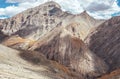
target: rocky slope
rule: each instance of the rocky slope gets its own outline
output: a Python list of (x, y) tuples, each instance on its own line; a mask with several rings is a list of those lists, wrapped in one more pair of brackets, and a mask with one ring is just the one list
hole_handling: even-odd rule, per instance
[(118, 16), (116, 17), (114, 17), (102, 24), (92, 33), (90, 35), (87, 39), (86, 42), (91, 50), (97, 54), (97, 55), (103, 59), (104, 59), (104, 60), (110, 67), (110, 71), (115, 69), (120, 68), (120, 48), (119, 50), (120, 46), (120, 17)]
[(92, 79), (101, 75), (107, 72), (108, 68), (104, 61), (98, 57), (85, 46), (84, 42), (78, 38), (71, 34), (71, 32), (70, 32), (63, 27), (61, 26), (60, 28), (56, 28), (48, 34), (42, 39), (41, 39), (34, 44), (31, 48), (28, 49), (31, 50), (35, 50), (45, 55), (47, 59), (54, 60), (64, 65), (75, 72), (79, 72), (79, 74), (82, 74), (85, 79)]
[(47, 60), (43, 55), (39, 53), (39, 55), (37, 52), (25, 51), (19, 51), (6, 47), (2, 45), (0, 45), (0, 79), (83, 79), (80, 75), (80, 74), (78, 75), (74, 73), (70, 73), (72, 72), (65, 67), (53, 61)]

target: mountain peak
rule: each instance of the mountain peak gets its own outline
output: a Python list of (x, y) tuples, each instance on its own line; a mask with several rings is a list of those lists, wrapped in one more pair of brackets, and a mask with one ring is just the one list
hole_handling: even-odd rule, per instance
[(85, 17), (91, 17), (87, 12), (85, 9), (80, 15), (84, 16)]
[[(29, 9), (21, 13), (20, 13), (13, 17), (9, 19), (0, 21), (0, 27), (1, 25), (2, 29), (0, 29), (3, 33), (10, 36), (12, 35), (16, 35), (16, 34), (23, 38), (28, 38), (33, 40), (37, 40), (39, 39), (47, 33), (57, 26), (61, 26), (61, 25), (66, 27), (69, 26), (70, 32), (74, 33), (75, 31), (77, 37), (81, 37), (82, 40), (83, 33), (82, 35), (82, 30), (84, 30), (88, 32), (89, 32), (89, 28), (91, 28), (98, 22), (94, 21), (94, 19), (90, 16), (89, 15), (86, 11), (85, 11), (77, 16), (72, 14), (70, 14), (66, 12), (62, 11), (62, 10), (59, 4), (53, 1), (48, 1), (50, 2), (47, 2), (41, 5), (34, 8)], [(81, 33), (80, 31), (79, 33), (77, 29), (79, 27), (71, 28), (71, 24), (75, 24), (74, 23), (78, 25), (75, 25), (80, 27), (80, 28), (84, 26), (86, 26), (86, 29), (80, 29)], [(86, 32), (84, 36), (86, 37), (87, 33)], [(81, 23), (85, 23), (83, 24), (81, 26)], [(75, 29), (77, 30), (74, 31), (74, 28)], [(71, 29), (73, 29), (73, 30), (72, 32)], [(77, 31), (79, 34), (78, 36)], [(87, 22), (87, 23), (84, 22), (88, 21)], [(79, 19), (79, 23), (78, 21)]]
[(45, 4), (42, 4), (49, 7), (54, 7), (61, 8), (61, 6), (57, 3), (53, 1), (48, 1), (50, 2), (46, 2)]
[(84, 9), (83, 13), (87, 13), (86, 9), (85, 11)]

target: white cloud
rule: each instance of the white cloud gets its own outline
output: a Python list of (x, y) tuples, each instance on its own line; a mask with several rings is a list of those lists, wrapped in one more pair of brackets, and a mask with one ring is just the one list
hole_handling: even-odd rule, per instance
[[(60, 4), (62, 8), (62, 10), (66, 11), (70, 11), (70, 12), (75, 14), (80, 13), (85, 10), (87, 10), (90, 15), (96, 18), (100, 18), (101, 19), (106, 18), (110, 18), (111, 16), (111, 14), (115, 13), (120, 11), (120, 7), (117, 5), (117, 1), (115, 0), (115, 3), (114, 0), (51, 0), (54, 1)], [(4, 15), (5, 16), (10, 16), (10, 17), (29, 8), (31, 8), (39, 5), (48, 1), (52, 1), (50, 0), (6, 0), (6, 2), (13, 3), (19, 3), (19, 5), (17, 6), (9, 6), (5, 8), (0, 8), (0, 16)]]
[(92, 12), (95, 11), (102, 11), (110, 8), (112, 6), (109, 5), (105, 5), (107, 4), (93, 2), (94, 3), (92, 3), (85, 9)]
[(34, 2), (38, 0), (27, 0), (29, 1), (25, 0), (6, 0), (6, 2), (11, 3), (15, 3), (28, 2)]
[(17, 6), (9, 6), (5, 8), (0, 8), (0, 16), (9, 16), (10, 17), (16, 15), (16, 14), (21, 12), (29, 8), (35, 7), (35, 6), (40, 4), (37, 2), (33, 3), (27, 2), (23, 2), (25, 3), (21, 3)]
[(24, 10), (24, 8), (20, 7), (12, 6), (11, 6), (4, 8), (0, 8), (0, 16), (9, 16), (10, 17)]
[(107, 9), (102, 11), (89, 12), (89, 14), (95, 17), (96, 18), (102, 18), (100, 19), (108, 18), (112, 17), (112, 14), (119, 12), (120, 12), (120, 8), (117, 4), (117, 1), (116, 1), (111, 5), (113, 6), (109, 6), (111, 7)]

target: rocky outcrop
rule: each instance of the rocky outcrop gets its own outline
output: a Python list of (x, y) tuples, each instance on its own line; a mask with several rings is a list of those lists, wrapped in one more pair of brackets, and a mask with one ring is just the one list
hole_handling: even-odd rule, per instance
[(65, 13), (61, 11), (60, 7), (57, 3), (51, 2), (47, 2), (49, 3), (44, 4), (32, 9), (30, 9), (11, 18), (10, 19), (2, 20), (1, 23), (2, 30), (1, 31), (6, 34), (11, 36), (12, 35), (16, 35), (16, 34), (20, 36), (21, 37), (26, 38), (24, 37), (29, 38), (36, 40), (40, 38), (40, 36), (42, 36), (50, 31), (53, 27), (58, 26), (56, 25), (60, 23), (60, 19), (62, 19), (59, 17)]
[(77, 39), (74, 35), (70, 35), (72, 34), (67, 30), (66, 29), (61, 27), (62, 28), (57, 28), (55, 29), (51, 32), (45, 36), (46, 37), (38, 41), (30, 48), (28, 49), (30, 50), (34, 50), (39, 52), (45, 55), (47, 59), (54, 60), (64, 65), (70, 69), (75, 72), (80, 72), (78, 73), (82, 74), (85, 79), (92, 79), (105, 73), (106, 73), (106, 72), (108, 68), (106, 64), (105, 64), (103, 60), (98, 57), (87, 48), (83, 42), (83, 41), (78, 38)]
[(83, 79), (80, 74), (78, 76), (74, 71), (73, 73), (67, 68), (62, 65), (61, 65), (56, 62), (48, 60), (44, 57), (45, 56), (37, 52), (31, 51), (19, 51), (6, 47), (2, 45), (0, 45), (0, 78), (3, 79)]
[(120, 17), (118, 16), (116, 17), (114, 17), (102, 24), (92, 33), (89, 35), (86, 41), (86, 42), (91, 50), (92, 51), (104, 60), (110, 67), (110, 71), (115, 69), (120, 68), (120, 48), (119, 50), (120, 46), (120, 22), (119, 24), (120, 20)]

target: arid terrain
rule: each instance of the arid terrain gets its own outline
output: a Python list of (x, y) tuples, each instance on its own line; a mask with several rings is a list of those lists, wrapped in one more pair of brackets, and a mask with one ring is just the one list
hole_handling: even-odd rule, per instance
[(85, 11), (79, 14), (72, 14), (68, 12), (62, 11), (61, 6), (55, 2), (51, 1), (46, 3), (45, 3), (38, 6), (34, 8), (31, 8), (10, 18), (6, 19), (1, 19), (0, 22), (0, 79), (120, 79), (120, 26), (120, 17), (118, 16), (112, 18), (107, 20), (95, 19), (88, 14), (87, 11)]

